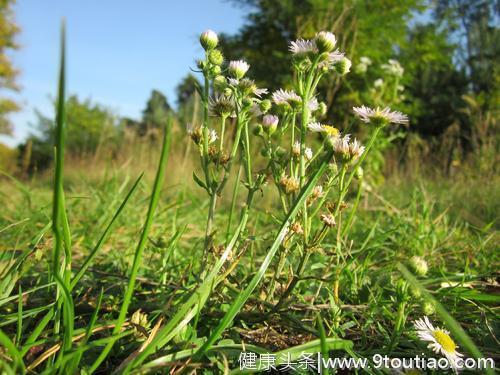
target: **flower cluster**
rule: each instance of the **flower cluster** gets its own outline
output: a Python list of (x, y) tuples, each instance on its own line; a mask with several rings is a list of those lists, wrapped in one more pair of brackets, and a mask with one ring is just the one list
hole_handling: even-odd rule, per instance
[(318, 68), (326, 71), (331, 70), (337, 71), (340, 75), (344, 75), (349, 72), (351, 65), (351, 61), (342, 53), (337, 49), (335, 49), (337, 42), (335, 35), (327, 31), (322, 31), (317, 33), (313, 39), (300, 39), (290, 42), (289, 51), (293, 54), (296, 65), (300, 70), (306, 70), (310, 68)]

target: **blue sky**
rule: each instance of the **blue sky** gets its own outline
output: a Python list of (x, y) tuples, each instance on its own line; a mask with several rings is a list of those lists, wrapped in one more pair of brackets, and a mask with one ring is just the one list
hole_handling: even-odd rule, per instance
[(152, 88), (158, 89), (166, 94), (171, 104), (175, 104), (174, 90), (179, 81), (188, 71), (202, 51), (198, 43), (198, 34), (208, 28), (221, 32), (235, 33), (244, 22), (244, 10), (225, 0), (151, 0), (145, 1), (121, 0), (87, 0), (83, 1), (45, 0), (21, 0), (15, 6), (15, 17), (22, 30), (18, 39), (21, 49), (12, 54), (13, 62), (21, 71), (19, 82), (22, 87), (21, 93), (14, 96), (22, 106), (22, 111), (11, 116), (15, 129), (14, 137), (0, 136), (0, 141), (12, 146), (23, 140), (33, 130), (28, 126), (35, 122), (34, 108), (47, 115), (53, 114), (50, 98), (55, 96), (58, 59), (60, 19), (65, 16), (67, 24), (67, 90), (69, 94), (76, 94), (81, 98), (89, 98), (110, 108), (119, 115), (138, 118)]

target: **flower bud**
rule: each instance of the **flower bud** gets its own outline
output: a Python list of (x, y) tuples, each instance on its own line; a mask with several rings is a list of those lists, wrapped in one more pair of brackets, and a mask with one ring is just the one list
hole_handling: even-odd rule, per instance
[(206, 61), (202, 60), (198, 60), (197, 62), (197, 66), (200, 70), (204, 70), (206, 66)]
[(422, 258), (418, 256), (414, 256), (410, 258), (410, 265), (413, 271), (419, 276), (424, 276), (427, 274), (428, 270), (428, 265), (426, 261)]
[(327, 106), (324, 102), (320, 102), (318, 106), (318, 108), (315, 112), (316, 115), (321, 116), (321, 117), (326, 115), (327, 111)]
[(339, 61), (338, 61), (336, 65), (335, 64), (335, 69), (340, 75), (344, 75), (348, 73), (350, 70), (352, 63), (348, 58), (344, 57)]
[(259, 105), (260, 109), (263, 113), (267, 113), (271, 108), (272, 104), (270, 100), (268, 99), (264, 99), (266, 100), (262, 100)]
[(262, 124), (264, 129), (270, 136), (276, 131), (279, 120), (278, 116), (272, 115), (265, 115), (262, 120)]
[(246, 73), (250, 67), (248, 63), (242, 60), (238, 60), (236, 61), (231, 61), (229, 65), (229, 71), (234, 78), (239, 79), (243, 78)]
[(221, 71), (221, 67), (217, 65), (215, 65), (210, 68), (210, 75), (213, 77), (220, 75)]
[(435, 312), (435, 308), (433, 304), (430, 302), (426, 301), (423, 303), (422, 310), (425, 315), (433, 315)]
[(211, 50), (215, 48), (218, 44), (218, 37), (216, 33), (214, 31), (210, 30), (205, 30), (200, 36), (200, 42), (202, 46), (205, 50)]
[(217, 75), (214, 79), (213, 82), (214, 88), (218, 91), (223, 91), (226, 87), (227, 82), (225, 77), (221, 75)]
[(354, 175), (357, 180), (358, 178), (358, 180), (363, 178), (364, 172), (362, 167), (360, 166), (358, 166), (355, 170), (355, 175)]
[[(265, 157), (267, 157), (265, 158), (270, 157), (270, 153), (268, 149), (264, 148), (263, 147), (260, 151), (261, 156)], [(262, 130), (262, 127), (259, 128)]]
[(217, 49), (213, 49), (208, 52), (208, 59), (210, 62), (211, 63), (215, 65), (220, 65), (223, 63), (224, 59), (223, 55), (221, 51)]
[(243, 108), (244, 109), (250, 109), (252, 107), (253, 103), (253, 101), (252, 100), (248, 98), (244, 98), (242, 102)]
[(315, 42), (316, 46), (320, 52), (330, 52), (335, 48), (336, 42), (336, 38), (334, 34), (330, 32), (322, 31), (318, 33), (317, 33), (315, 38)]

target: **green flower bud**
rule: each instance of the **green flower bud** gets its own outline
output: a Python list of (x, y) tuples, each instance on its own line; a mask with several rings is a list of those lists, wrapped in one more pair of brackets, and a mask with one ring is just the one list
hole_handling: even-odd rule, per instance
[(330, 172), (332, 175), (336, 175), (338, 172), (338, 165), (335, 163), (329, 163), (328, 168)]
[(317, 33), (315, 38), (315, 42), (316, 46), (320, 52), (331, 52), (335, 47), (337, 41), (335, 35), (330, 32), (322, 31), (318, 33)]
[(211, 63), (215, 65), (220, 65), (223, 63), (224, 59), (223, 55), (221, 51), (217, 49), (213, 49), (208, 52), (208, 59), (210, 62)]
[(355, 170), (355, 175), (354, 175), (357, 180), (358, 178), (358, 180), (363, 178), (364, 172), (362, 167), (360, 166), (358, 166)]
[(268, 99), (264, 99), (266, 100), (262, 100), (259, 105), (260, 109), (264, 114), (268, 112), (271, 108), (272, 104), (270, 100)]
[(413, 256), (410, 260), (410, 266), (415, 273), (419, 276), (424, 276), (427, 274), (428, 270), (428, 265), (426, 261), (422, 258), (418, 256)]
[(270, 153), (268, 149), (264, 148), (263, 147), (260, 151), (261, 156), (266, 157), (266, 158), (270, 156)]
[(430, 302), (426, 302), (428, 301), (424, 302), (422, 306), (422, 310), (425, 315), (432, 315), (435, 313), (435, 309), (434, 305)]
[(221, 75), (217, 75), (214, 79), (213, 82), (214, 88), (218, 91), (223, 91), (226, 87), (227, 82), (225, 77)]
[(200, 36), (200, 42), (202, 46), (205, 50), (211, 50), (215, 48), (218, 44), (218, 37), (216, 33), (214, 31), (210, 30), (205, 30)]
[(327, 111), (327, 106), (324, 102), (320, 102), (318, 105), (318, 109), (314, 112), (316, 116), (322, 117), (326, 115)]
[(204, 70), (206, 66), (206, 61), (202, 60), (198, 60), (197, 62), (197, 66), (200, 70)]
[(221, 71), (221, 67), (217, 65), (215, 65), (210, 68), (210, 75), (213, 77), (220, 75)]
[(352, 63), (348, 58), (344, 57), (339, 61), (337, 62), (335, 66), (335, 70), (341, 75), (343, 75), (347, 74), (350, 70)]

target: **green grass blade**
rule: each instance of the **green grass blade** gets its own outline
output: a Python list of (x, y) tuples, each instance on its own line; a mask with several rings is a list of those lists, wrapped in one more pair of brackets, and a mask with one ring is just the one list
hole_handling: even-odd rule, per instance
[(233, 248), (244, 226), (244, 220), (242, 219), (230, 242), (210, 272), (199, 287), (195, 290), (187, 301), (181, 305), (175, 314), (169, 321), (166, 326), (161, 329), (153, 341), (125, 368), (124, 373), (128, 373), (131, 368), (140, 364), (151, 354), (165, 345), (193, 319), (200, 312), (211, 293), (220, 280), (216, 278), (219, 272)]
[[(469, 336), (463, 329), (461, 326), (448, 312), (419, 282), (403, 264), (398, 263), (397, 268), (408, 282), (416, 289), (420, 292), (424, 299), (433, 304), (437, 313), (450, 331), (461, 345), (475, 358), (484, 358), (483, 355)], [(490, 368), (485, 371), (489, 374), (494, 373)]]
[(59, 72), (58, 91), (56, 117), (55, 148), (55, 170), (53, 190), (52, 225), (53, 232), (55, 237), (52, 264), (52, 272), (58, 275), (60, 268), (60, 258), (62, 247), (62, 242), (61, 221), (62, 217), (61, 213), (64, 209), (63, 205), (64, 201), (63, 196), (63, 179), (64, 157), (65, 120), (65, 24), (63, 20), (61, 25), (60, 68)]
[(107, 237), (113, 225), (116, 220), (120, 215), (138, 186), (144, 174), (141, 174), (137, 179), (129, 191), (101, 236), (96, 244), (93, 249), (87, 257), (84, 263), (71, 282), (71, 290), (74, 288), (86, 271), (97, 254)]
[(16, 370), (18, 367), (23, 375), (25, 372), (25, 368), (22, 357), (21, 353), (18, 350), (14, 344), (5, 333), (1, 330), (0, 331), (0, 342), (12, 357), (15, 367)]
[[(165, 177), (171, 137), (170, 138), (171, 125), (172, 121), (170, 117), (164, 130), (162, 149), (160, 159), (151, 197), (146, 219), (140, 239), (135, 252), (134, 259), (127, 287), (123, 301), (113, 334), (119, 334), (125, 320), (129, 305), (131, 301), (139, 268), (142, 262), (142, 254), (148, 240), (148, 235), (151, 227)], [(106, 346), (88, 371), (91, 373), (95, 371), (108, 355), (116, 340), (111, 340)]]
[(273, 258), (288, 231), (289, 226), (303, 205), (307, 198), (319, 179), (325, 171), (333, 155), (331, 150), (323, 160), (320, 166), (304, 187), (282, 224), (278, 234), (266, 256), (257, 272), (254, 276), (245, 290), (237, 297), (224, 317), (205, 343), (199, 350), (196, 356), (198, 358), (205, 353), (216, 340), (221, 336), (223, 332), (242, 308), (257, 286), (263, 277)]

